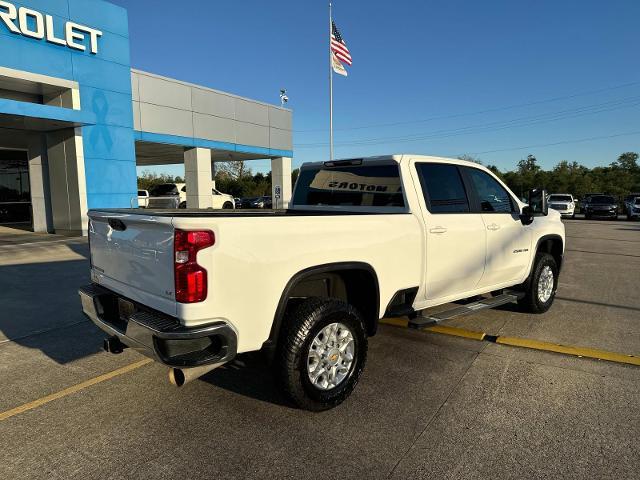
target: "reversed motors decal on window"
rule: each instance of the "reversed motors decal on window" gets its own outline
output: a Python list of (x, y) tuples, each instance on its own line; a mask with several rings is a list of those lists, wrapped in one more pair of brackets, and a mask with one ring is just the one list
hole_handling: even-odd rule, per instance
[(318, 190), (340, 191), (351, 192), (393, 194), (401, 193), (402, 189), (399, 177), (366, 177), (347, 172), (320, 170), (316, 174), (310, 185), (311, 188)]

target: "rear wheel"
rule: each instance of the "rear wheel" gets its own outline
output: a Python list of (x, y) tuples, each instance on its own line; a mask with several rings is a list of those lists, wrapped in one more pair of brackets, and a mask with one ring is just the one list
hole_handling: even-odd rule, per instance
[(359, 380), (365, 366), (367, 353), (367, 338), (363, 318), (357, 310), (348, 304), (337, 299), (325, 298), (310, 298), (288, 311), (285, 317), (278, 348), (275, 367), (277, 380), (284, 394), (300, 408), (312, 411), (322, 411), (335, 407), (349, 397)]
[(558, 267), (554, 257), (547, 253), (538, 253), (536, 257), (533, 269), (530, 277), (524, 285), (525, 294), (524, 298), (519, 301), (519, 305), (526, 311), (533, 313), (544, 313), (549, 310), (554, 301), (558, 282)]

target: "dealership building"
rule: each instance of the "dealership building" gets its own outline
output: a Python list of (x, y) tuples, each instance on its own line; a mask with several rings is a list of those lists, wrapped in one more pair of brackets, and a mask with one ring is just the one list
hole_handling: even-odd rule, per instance
[(137, 166), (184, 164), (188, 208), (206, 208), (212, 205), (211, 186), (216, 162), (271, 159), (274, 203), (285, 208), (291, 196), (292, 117), (290, 110), (200, 86), (133, 69), (130, 62), (130, 41), (127, 10), (102, 0), (25, 0), (21, 1), (0, 1), (0, 224), (27, 222), (34, 231), (74, 235), (86, 233), (88, 209), (137, 207)]

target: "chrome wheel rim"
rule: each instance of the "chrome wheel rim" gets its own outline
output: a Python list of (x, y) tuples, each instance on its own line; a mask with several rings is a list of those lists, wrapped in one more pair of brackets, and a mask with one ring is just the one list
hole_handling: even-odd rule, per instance
[(332, 323), (323, 328), (315, 337), (310, 345), (307, 360), (307, 366), (308, 378), (315, 387), (324, 391), (335, 388), (345, 381), (349, 374), (353, 365), (355, 356), (355, 343), (353, 334), (347, 326), (341, 323)]
[(551, 267), (545, 266), (542, 271), (540, 275), (538, 286), (538, 298), (540, 302), (545, 303), (551, 298), (553, 292), (554, 282), (554, 276)]

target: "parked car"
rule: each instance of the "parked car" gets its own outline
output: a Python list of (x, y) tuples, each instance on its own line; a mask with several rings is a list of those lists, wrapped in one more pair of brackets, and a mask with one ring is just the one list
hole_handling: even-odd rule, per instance
[(147, 208), (149, 203), (149, 191), (147, 190), (138, 190), (138, 207), (141, 208)]
[(631, 201), (625, 202), (627, 219), (630, 220), (640, 218), (640, 196), (635, 196)]
[[(104, 349), (119, 354), (127, 345), (171, 368), (170, 379), (179, 386), (233, 359), (240, 352), (262, 351), (271, 362), (278, 383), (285, 396), (301, 408), (317, 411), (336, 407), (350, 395), (364, 371), (369, 336), (376, 334), (379, 318), (409, 314), (413, 325), (428, 325), (441, 320), (421, 315), (424, 309), (509, 288), (512, 293), (497, 294), (490, 302), (465, 307), (467, 312), (517, 300), (526, 312), (545, 313), (554, 302), (565, 246), (565, 229), (558, 212), (548, 209), (544, 190), (531, 190), (527, 205), (520, 202), (504, 183), (489, 170), (473, 162), (432, 157), (400, 155), (302, 165), (289, 210), (261, 211), (249, 216), (231, 215), (223, 211), (199, 212), (182, 211), (142, 212), (136, 209), (90, 210), (91, 285), (80, 289), (83, 312), (108, 335)], [(247, 279), (260, 288), (238, 288)]]
[(609, 195), (594, 195), (589, 198), (589, 201), (585, 208), (585, 219), (598, 218), (602, 218), (617, 219), (618, 215), (618, 204), (615, 198)]
[(241, 199), (241, 208), (244, 209), (248, 209), (255, 208), (251, 205), (260, 197), (248, 197)]
[(235, 199), (231, 195), (225, 194), (221, 192), (214, 188), (212, 189), (213, 201), (213, 207), (211, 208), (218, 209), (235, 209)]
[(636, 197), (640, 197), (640, 193), (632, 193), (624, 197), (623, 204), (623, 214), (628, 214), (628, 207), (633, 207)]
[(246, 198), (242, 200), (242, 207), (240, 208), (247, 209), (268, 209), (272, 208), (272, 197), (268, 196), (262, 196), (260, 197), (256, 197)]
[(548, 197), (549, 207), (555, 210), (559, 211), (562, 217), (566, 217), (575, 218), (575, 201), (574, 197), (570, 194), (553, 194)]
[(591, 197), (595, 196), (606, 195), (603, 193), (586, 193), (580, 203), (580, 212), (584, 214), (586, 214), (586, 208), (590, 201)]
[[(148, 208), (164, 209), (187, 208), (187, 193), (186, 184), (182, 183), (168, 183), (155, 186), (150, 192), (150, 196)], [(229, 195), (220, 192), (212, 187), (212, 195), (213, 203), (212, 208), (217, 209), (235, 209), (235, 202), (233, 197)]]
[(154, 186), (149, 192), (150, 196), (148, 204), (148, 208), (155, 209), (178, 209), (182, 204), (186, 204), (186, 187), (184, 183), (168, 183)]

